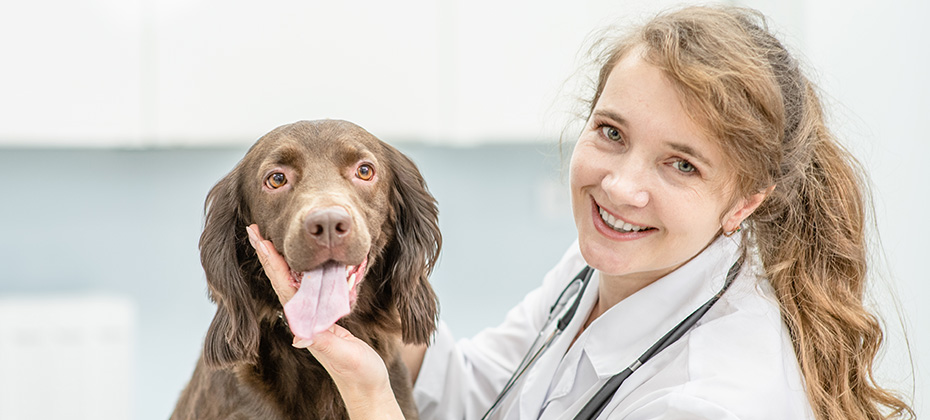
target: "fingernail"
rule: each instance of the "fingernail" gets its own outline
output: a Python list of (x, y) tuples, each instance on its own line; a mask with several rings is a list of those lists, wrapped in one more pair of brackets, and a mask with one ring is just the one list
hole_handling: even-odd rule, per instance
[(256, 233), (250, 227), (246, 227), (247, 232), (249, 239), (249, 241), (253, 248), (261, 251), (265, 256), (269, 256), (269, 252), (263, 241), (259, 240)]
[(247, 226), (246, 229), (248, 235), (249, 241), (253, 248), (257, 248), (257, 238), (251, 228)]
[(296, 336), (292, 345), (296, 348), (306, 348), (312, 345), (314, 340), (310, 339), (299, 339)]

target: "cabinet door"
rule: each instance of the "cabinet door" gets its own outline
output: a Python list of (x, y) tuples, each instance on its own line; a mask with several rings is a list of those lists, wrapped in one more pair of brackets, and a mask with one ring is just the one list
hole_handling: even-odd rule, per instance
[(121, 145), (138, 143), (141, 135), (142, 101), (140, 90), (141, 65), (140, 42), (142, 33), (140, 0), (104, 1), (33, 0), (4, 2), (0, 9), (0, 127), (0, 145)]
[(437, 55), (440, 48), (436, 1), (382, 2), (326, 2), (293, 0), (269, 2), (211, 0), (184, 4), (176, 8), (162, 7), (155, 15), (157, 29), (154, 48), (157, 90), (153, 108), (157, 120), (153, 137), (164, 143), (193, 140), (204, 143), (253, 140), (278, 125), (304, 119), (335, 118), (351, 120), (382, 137), (386, 135), (413, 137), (435, 132), (439, 121)]

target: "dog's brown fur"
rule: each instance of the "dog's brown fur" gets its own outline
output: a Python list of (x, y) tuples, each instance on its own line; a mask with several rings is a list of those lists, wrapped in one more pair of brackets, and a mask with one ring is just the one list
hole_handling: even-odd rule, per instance
[[(270, 239), (294, 271), (307, 271), (329, 259), (348, 265), (358, 264), (368, 250), (368, 270), (358, 288), (358, 298), (350, 314), (338, 322), (374, 348), (386, 362), (395, 394), (407, 419), (417, 419), (408, 375), (399, 355), (399, 342), (426, 344), (435, 328), (438, 302), (427, 280), (441, 248), (436, 205), (415, 165), (404, 155), (352, 123), (326, 120), (291, 124), (277, 128), (257, 141), (235, 168), (209, 192), (206, 202), (205, 227), (199, 243), (211, 299), (217, 304), (217, 312), (207, 332), (203, 352), (190, 381), (179, 400), (171, 419), (348, 419), (344, 404), (331, 378), (307, 350), (292, 347), (293, 335), (279, 316), (282, 308), (247, 238), (246, 226), (256, 222), (265, 238)], [(316, 208), (338, 206), (350, 212), (353, 236), (333, 250), (309, 240), (304, 219)], [(287, 174), (287, 185), (276, 190), (264, 184), (273, 170)], [(373, 164), (375, 177), (368, 182), (354, 176), (360, 162)]]

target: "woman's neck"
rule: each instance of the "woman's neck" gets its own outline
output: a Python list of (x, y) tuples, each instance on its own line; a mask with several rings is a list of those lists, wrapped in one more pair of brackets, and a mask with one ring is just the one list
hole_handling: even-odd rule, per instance
[(662, 273), (643, 276), (613, 276), (607, 275), (598, 271), (599, 279), (597, 294), (597, 299), (594, 304), (584, 323), (574, 338), (572, 343), (599, 317), (613, 306), (662, 277), (668, 273)]
[(591, 321), (596, 318), (621, 301), (625, 299), (669, 273), (675, 270), (678, 267), (675, 267), (659, 273), (644, 273), (641, 275), (630, 275), (614, 276), (599, 272), (598, 299), (592, 311)]

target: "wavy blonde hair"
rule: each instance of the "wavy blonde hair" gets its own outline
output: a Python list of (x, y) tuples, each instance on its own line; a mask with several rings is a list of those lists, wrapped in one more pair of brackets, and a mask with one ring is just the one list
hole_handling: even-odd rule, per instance
[(761, 257), (767, 275), (774, 289), (806, 384), (808, 397), (817, 419), (877, 419), (914, 417), (913, 411), (898, 395), (877, 385), (873, 375), (873, 363), (884, 338), (877, 317), (866, 309), (863, 302), (867, 271), (865, 224), (867, 189), (859, 163), (834, 138), (825, 125), (820, 101), (815, 88), (783, 46), (768, 30), (763, 16), (752, 10), (728, 7), (689, 7), (658, 16), (640, 28), (620, 38), (600, 43), (600, 70), (595, 91), (587, 109), (590, 115), (615, 64), (629, 51), (642, 49), (645, 60), (663, 70), (674, 84), (695, 121), (707, 130), (708, 137), (719, 140), (736, 171), (734, 200), (777, 186), (743, 225)]

